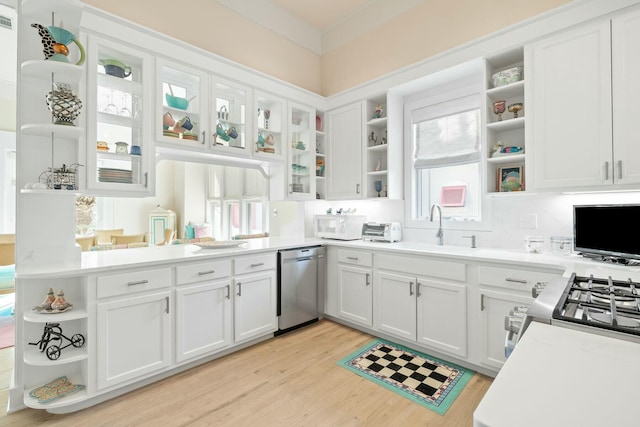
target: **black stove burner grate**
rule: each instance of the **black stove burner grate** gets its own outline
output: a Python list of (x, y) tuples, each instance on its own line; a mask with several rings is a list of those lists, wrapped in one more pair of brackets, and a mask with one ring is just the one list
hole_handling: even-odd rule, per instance
[(639, 284), (630, 280), (624, 281), (598, 278), (577, 276), (573, 274), (568, 282), (567, 286), (553, 312), (552, 318), (586, 326), (601, 328), (617, 332), (627, 333), (640, 336), (640, 297), (638, 290)]

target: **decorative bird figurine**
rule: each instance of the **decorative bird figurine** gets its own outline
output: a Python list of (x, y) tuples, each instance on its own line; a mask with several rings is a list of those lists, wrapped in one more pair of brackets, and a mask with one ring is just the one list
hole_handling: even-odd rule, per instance
[(45, 27), (38, 23), (34, 23), (30, 25), (37, 29), (44, 47), (43, 52), (46, 58), (44, 59), (65, 62), (69, 62), (68, 58), (69, 52), (68, 45), (74, 43), (78, 46), (80, 53), (80, 58), (76, 64), (77, 65), (81, 65), (85, 60), (85, 52), (84, 48), (73, 34), (61, 27), (51, 26)]

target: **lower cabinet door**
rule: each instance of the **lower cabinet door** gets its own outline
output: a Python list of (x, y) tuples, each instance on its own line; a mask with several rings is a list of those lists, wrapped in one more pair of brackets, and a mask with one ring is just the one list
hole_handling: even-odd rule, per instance
[(171, 294), (167, 291), (147, 295), (97, 304), (97, 328), (98, 332), (97, 343), (98, 356), (97, 365), (97, 389), (103, 389), (161, 370), (170, 365), (171, 333)]
[(344, 265), (338, 265), (338, 316), (347, 320), (352, 321), (369, 327), (373, 326), (372, 317), (373, 308), (372, 295), (372, 270), (368, 268), (357, 267)]
[(481, 347), (482, 351), (481, 362), (484, 364), (501, 369), (506, 359), (505, 354), (505, 340), (506, 332), (504, 329), (504, 317), (517, 305), (528, 305), (533, 301), (532, 297), (518, 295), (502, 292), (480, 289), (481, 322)]
[(467, 289), (466, 285), (429, 280), (417, 277), (417, 339), (419, 343), (444, 352), (464, 358), (467, 358)]
[(225, 280), (215, 282), (183, 287), (176, 290), (176, 361), (180, 362), (198, 356), (209, 354), (227, 348), (231, 343), (231, 280)]
[(277, 328), (276, 305), (276, 275), (274, 271), (236, 277), (234, 281), (234, 337), (236, 343), (244, 341), (274, 332)]
[(384, 272), (378, 272), (376, 276), (376, 309), (374, 317), (377, 329), (400, 337), (412, 341), (416, 341), (416, 281), (415, 277), (407, 276)]

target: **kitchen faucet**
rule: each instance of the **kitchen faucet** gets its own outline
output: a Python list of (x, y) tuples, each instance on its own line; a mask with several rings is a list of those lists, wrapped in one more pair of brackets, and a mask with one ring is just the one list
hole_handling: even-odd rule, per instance
[(431, 208), (430, 217), (430, 221), (433, 222), (434, 220), (434, 209), (436, 208), (438, 209), (439, 217), (439, 227), (436, 236), (439, 240), (438, 243), (441, 247), (443, 244), (443, 238), (442, 217), (442, 212), (441, 207), (437, 204), (433, 204)]

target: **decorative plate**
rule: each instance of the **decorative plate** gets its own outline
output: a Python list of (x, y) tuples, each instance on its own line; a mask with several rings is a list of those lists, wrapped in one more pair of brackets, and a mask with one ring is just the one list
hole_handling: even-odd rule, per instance
[(230, 240), (228, 241), (211, 241), (207, 242), (193, 243), (203, 249), (217, 249), (235, 247), (247, 242), (243, 240)]

